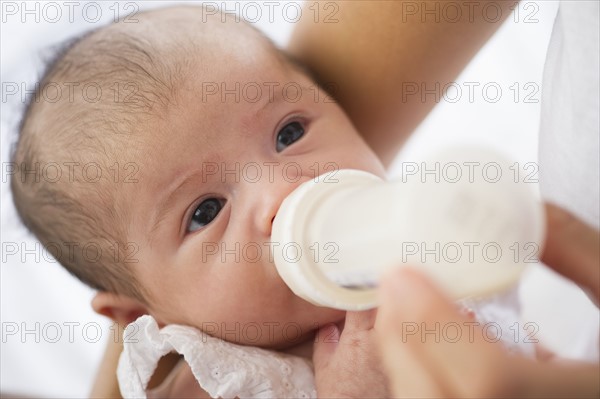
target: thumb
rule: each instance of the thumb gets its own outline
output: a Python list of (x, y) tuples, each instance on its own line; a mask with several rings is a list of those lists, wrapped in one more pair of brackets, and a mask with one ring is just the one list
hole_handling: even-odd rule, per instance
[(340, 329), (334, 324), (328, 324), (318, 330), (313, 349), (313, 360), (315, 371), (327, 367), (338, 345), (340, 337)]

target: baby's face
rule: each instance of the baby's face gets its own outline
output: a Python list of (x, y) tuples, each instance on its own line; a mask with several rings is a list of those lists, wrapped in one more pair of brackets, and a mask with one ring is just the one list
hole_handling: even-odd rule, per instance
[(144, 141), (139, 153), (139, 182), (128, 187), (128, 207), (133, 217), (130, 238), (139, 248), (133, 268), (139, 282), (151, 295), (149, 311), (160, 323), (192, 325), (215, 336), (238, 343), (268, 347), (286, 347), (305, 339), (320, 325), (342, 319), (344, 312), (315, 306), (294, 295), (278, 275), (269, 250), (272, 221), (285, 197), (301, 184), (329, 170), (348, 168), (365, 170), (383, 177), (384, 169), (378, 159), (361, 138), (343, 111), (304, 75), (277, 62), (275, 56), (261, 43), (250, 44), (246, 42), (225, 45), (208, 59), (196, 60), (198, 73), (186, 82), (177, 102), (164, 118), (154, 119), (145, 126)]

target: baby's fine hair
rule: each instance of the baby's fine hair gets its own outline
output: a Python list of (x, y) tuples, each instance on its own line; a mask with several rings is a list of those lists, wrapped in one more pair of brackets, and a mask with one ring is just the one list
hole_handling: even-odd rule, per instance
[[(147, 304), (148, 294), (137, 282), (128, 262), (135, 261), (136, 243), (127, 243), (128, 232), (132, 223), (121, 186), (128, 183), (122, 177), (115, 179), (115, 166), (123, 174), (123, 163), (140, 156), (139, 152), (145, 135), (154, 133), (140, 131), (138, 126), (152, 118), (161, 118), (168, 108), (177, 104), (178, 94), (193, 66), (192, 58), (202, 44), (194, 42), (186, 35), (186, 27), (174, 26), (158, 42), (130, 33), (126, 23), (117, 23), (90, 32), (65, 44), (47, 65), (34, 95), (30, 97), (19, 126), (19, 133), (10, 158), (21, 171), (39, 171), (42, 166), (52, 163), (73, 171), (92, 165), (100, 167), (99, 179), (82, 179), (75, 173), (65, 173), (56, 181), (44, 178), (38, 173), (16, 173), (11, 176), (11, 188), (16, 209), (23, 223), (70, 273), (94, 289), (126, 295)], [(40, 94), (57, 84), (93, 87), (104, 93), (98, 102), (82, 96), (65, 96), (56, 101), (50, 101)], [(277, 53), (277, 58), (302, 69), (294, 60), (248, 23), (243, 23)], [(192, 29), (207, 29), (198, 21)], [(200, 7), (188, 7), (192, 13)], [(156, 10), (148, 13), (160, 13), (164, 10)]]

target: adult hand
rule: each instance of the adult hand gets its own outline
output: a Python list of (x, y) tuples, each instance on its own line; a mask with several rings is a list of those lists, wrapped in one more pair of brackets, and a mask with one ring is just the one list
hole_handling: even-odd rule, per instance
[(313, 357), (317, 395), (321, 398), (380, 398), (389, 397), (386, 378), (383, 372), (383, 368), (376, 344), (376, 334), (374, 328), (376, 310), (358, 312), (348, 312), (342, 331), (340, 326), (333, 324), (326, 325), (319, 330), (315, 340)]
[[(600, 367), (596, 364), (582, 364), (538, 363), (517, 355), (508, 355), (499, 344), (486, 341), (483, 330), (459, 312), (447, 296), (433, 282), (417, 271), (406, 268), (393, 271), (382, 280), (381, 301), (377, 323), (380, 350), (394, 397), (598, 397), (600, 393)], [(598, 269), (599, 261), (598, 232), (557, 207), (549, 205), (547, 209), (548, 215), (548, 234), (542, 259), (557, 271), (589, 289), (597, 301), (599, 292)], [(444, 331), (444, 326), (453, 334), (431, 334), (433, 330)]]

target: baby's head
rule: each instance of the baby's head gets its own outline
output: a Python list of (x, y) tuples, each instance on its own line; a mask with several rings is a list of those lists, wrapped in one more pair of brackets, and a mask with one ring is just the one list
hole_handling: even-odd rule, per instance
[(14, 174), (11, 183), (16, 207), (25, 224), (70, 272), (99, 291), (92, 304), (97, 311), (125, 324), (146, 312), (163, 324), (177, 323), (195, 326), (211, 334), (234, 342), (271, 347), (287, 346), (306, 338), (316, 326), (341, 319), (343, 312), (314, 306), (293, 295), (276, 272), (269, 249), (272, 221), (283, 199), (302, 183), (334, 168), (361, 169), (383, 176), (383, 166), (356, 131), (345, 113), (295, 64), (249, 24), (235, 20), (233, 16), (210, 15), (195, 7), (177, 7), (139, 14), (137, 23), (117, 23), (92, 33), (72, 44), (49, 68), (37, 92), (62, 87), (62, 97), (39, 96), (28, 106), (13, 157), (22, 172), (50, 165), (63, 171), (59, 179), (28, 173)]

